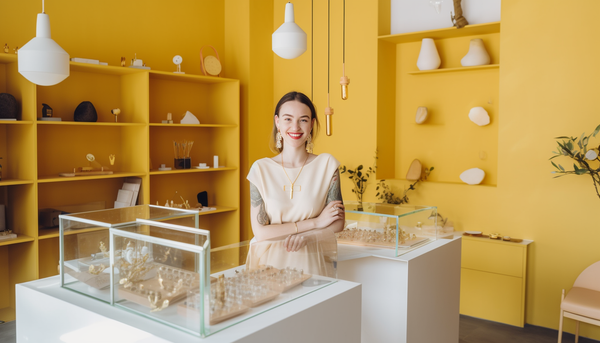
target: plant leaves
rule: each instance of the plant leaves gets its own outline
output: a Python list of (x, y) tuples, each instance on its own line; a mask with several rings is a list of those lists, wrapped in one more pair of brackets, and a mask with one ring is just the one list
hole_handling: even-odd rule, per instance
[(561, 170), (564, 171), (566, 170), (561, 166), (563, 165), (558, 164), (560, 165), (558, 165)]
[(359, 165), (357, 168), (357, 170), (362, 170), (363, 169), (363, 165)]
[(555, 167), (557, 168), (555, 169), (560, 169), (555, 163), (551, 161), (552, 165)]
[(359, 171), (357, 174), (358, 177), (362, 177), (362, 172)]
[(553, 138), (555, 139), (569, 139), (569, 137), (565, 136), (562, 136), (558, 137)]
[(598, 125), (592, 134), (595, 138), (596, 136), (600, 131), (600, 125)]

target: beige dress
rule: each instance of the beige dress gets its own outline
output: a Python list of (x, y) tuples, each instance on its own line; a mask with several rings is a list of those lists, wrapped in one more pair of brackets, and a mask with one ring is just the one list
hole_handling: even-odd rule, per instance
[[(290, 199), (290, 183), (281, 165), (269, 158), (264, 158), (257, 161), (252, 165), (247, 178), (259, 191), (265, 204), (265, 209), (271, 224), (291, 223), (318, 217), (326, 205), (327, 193), (330, 187), (333, 176), (340, 164), (331, 154), (320, 154), (312, 161), (304, 166), (294, 185), (293, 199)], [(279, 239), (253, 243), (248, 258), (247, 264), (251, 269), (260, 265), (271, 265), (279, 269), (287, 267), (302, 268), (306, 273), (330, 276), (335, 276), (334, 265), (337, 254), (337, 248), (335, 236), (330, 229), (308, 231), (302, 234), (308, 244), (297, 252), (287, 252), (283, 245), (285, 236)], [(301, 168), (286, 168), (287, 175), (293, 181), (299, 173)]]

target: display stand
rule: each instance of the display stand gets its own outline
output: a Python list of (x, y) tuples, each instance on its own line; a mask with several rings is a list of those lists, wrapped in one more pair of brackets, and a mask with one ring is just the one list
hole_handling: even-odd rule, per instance
[(282, 305), (202, 339), (137, 315), (70, 291), (60, 287), (60, 277), (57, 276), (16, 285), (17, 321), (17, 342), (32, 342), (61, 343), (94, 341), (113, 342), (125, 342), (142, 341), (146, 343), (163, 342), (185, 343), (190, 342), (212, 343), (223, 342), (360, 342), (361, 285), (352, 282), (340, 281), (304, 296), (298, 301), (292, 301)]
[(461, 255), (461, 242), (460, 237), (448, 239), (439, 239), (398, 257), (394, 256), (394, 250), (362, 246), (338, 245), (338, 259), (337, 270), (339, 279), (361, 283), (363, 291), (362, 304), (362, 343), (392, 342), (413, 343), (448, 342), (457, 343), (459, 339), (459, 314)]

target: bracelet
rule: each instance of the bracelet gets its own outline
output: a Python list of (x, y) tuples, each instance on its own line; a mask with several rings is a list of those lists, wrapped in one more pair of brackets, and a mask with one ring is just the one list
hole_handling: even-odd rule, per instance
[(298, 234), (299, 233), (297, 224), (295, 221), (294, 223), (296, 230), (296, 234)]

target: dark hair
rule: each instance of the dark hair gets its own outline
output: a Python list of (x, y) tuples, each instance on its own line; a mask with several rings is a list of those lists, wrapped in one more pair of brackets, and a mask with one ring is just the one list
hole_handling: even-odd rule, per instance
[(314, 119), (315, 124), (314, 124), (310, 134), (312, 135), (312, 141), (314, 142), (319, 131), (320, 126), (318, 118), (316, 112), (315, 108), (312, 102), (304, 93), (292, 91), (283, 96), (279, 101), (276, 106), (274, 115), (273, 120), (273, 126), (272, 133), (270, 139), (269, 145), (271, 150), (275, 153), (280, 153), (283, 148), (280, 149), (276, 148), (276, 135), (278, 131), (275, 120), (276, 115), (278, 117), (281, 106), (286, 103), (292, 101), (297, 101), (306, 105), (310, 109), (311, 113), (311, 121)]

